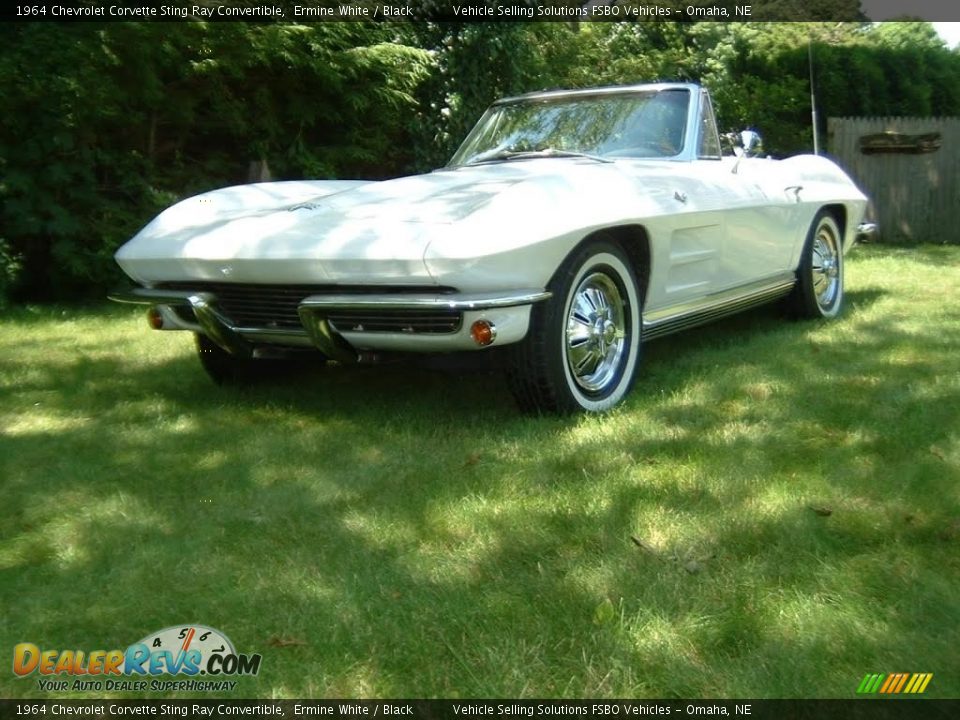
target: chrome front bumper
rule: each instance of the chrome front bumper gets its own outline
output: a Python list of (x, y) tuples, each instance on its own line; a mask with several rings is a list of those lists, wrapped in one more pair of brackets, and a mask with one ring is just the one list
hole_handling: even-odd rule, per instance
[[(203, 291), (155, 289), (135, 287), (108, 295), (112, 301), (157, 307), (164, 319), (165, 328), (202, 332), (227, 352), (249, 358), (257, 345), (286, 344), (314, 346), (330, 358), (355, 361), (360, 351), (437, 352), (480, 349), (470, 336), (470, 325), (478, 320), (487, 320), (497, 327), (497, 346), (519, 341), (527, 334), (531, 306), (550, 297), (551, 293), (541, 289), (525, 289), (504, 292), (432, 294), (420, 292), (408, 294), (402, 293), (345, 295), (321, 294), (305, 296), (298, 304), (297, 311), (302, 328), (245, 327), (235, 323), (220, 307), (215, 293)], [(442, 333), (419, 333), (412, 328), (401, 331), (369, 331), (359, 322), (352, 323), (352, 327), (336, 327), (330, 316), (345, 312), (364, 315), (405, 311), (458, 313), (462, 318), (455, 329)], [(195, 324), (183, 318), (178, 309), (190, 309), (196, 320)]]

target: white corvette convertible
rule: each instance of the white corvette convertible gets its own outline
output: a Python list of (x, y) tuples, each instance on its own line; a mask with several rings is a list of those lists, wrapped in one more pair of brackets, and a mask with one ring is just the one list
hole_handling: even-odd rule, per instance
[(843, 304), (843, 257), (861, 231), (867, 200), (842, 170), (822, 156), (800, 156), (778, 161), (751, 156), (749, 150), (724, 157), (708, 92), (697, 85), (673, 83), (530, 94), (497, 101), (481, 119), (446, 167), (428, 174), (380, 182), (346, 181), (279, 182), (230, 187), (184, 200), (162, 213), (117, 252), (116, 260), (138, 286), (112, 294), (114, 300), (149, 305), (148, 320), (153, 329), (194, 331), (203, 368), (218, 382), (242, 378), (261, 358), (280, 358), (307, 350), (342, 363), (397, 353), (490, 352), (502, 346), (510, 385), (522, 409), (552, 412), (603, 411), (619, 403), (634, 382), (643, 341), (783, 297), (799, 316), (831, 318)]

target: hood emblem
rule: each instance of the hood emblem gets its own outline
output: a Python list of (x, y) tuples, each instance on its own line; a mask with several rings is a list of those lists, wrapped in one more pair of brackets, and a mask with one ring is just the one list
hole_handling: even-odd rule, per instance
[(314, 210), (320, 207), (319, 203), (309, 201), (296, 204), (288, 208), (288, 211), (294, 211), (303, 209), (308, 210)]

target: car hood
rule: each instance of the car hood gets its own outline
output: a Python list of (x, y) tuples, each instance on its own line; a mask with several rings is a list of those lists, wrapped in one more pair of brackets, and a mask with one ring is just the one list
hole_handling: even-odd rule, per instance
[[(345, 181), (310, 181), (266, 183), (229, 187), (189, 198), (163, 212), (117, 252), (116, 259), (129, 276), (143, 283), (186, 279), (225, 280), (237, 282), (347, 282), (368, 280), (371, 275), (384, 282), (417, 283), (431, 280), (423, 260), (433, 239), (451, 240), (450, 224), (459, 224), (474, 237), (478, 226), (520, 221), (532, 211), (546, 223), (568, 204), (567, 199), (597, 185), (596, 174), (609, 173), (615, 166), (584, 159), (563, 158), (520, 161), (457, 168), (381, 182)], [(473, 251), (483, 255), (484, 247), (474, 247)]]

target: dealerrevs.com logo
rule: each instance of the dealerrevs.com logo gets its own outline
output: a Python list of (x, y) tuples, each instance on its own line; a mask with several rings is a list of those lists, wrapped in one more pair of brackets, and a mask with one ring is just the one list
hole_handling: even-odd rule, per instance
[[(20, 677), (38, 676), (38, 689), (50, 691), (112, 691), (233, 690), (238, 682), (227, 678), (238, 676), (254, 676), (258, 674), (262, 658), (260, 654), (238, 654), (228, 637), (216, 629), (202, 625), (183, 625), (169, 627), (149, 635), (124, 649), (100, 650), (44, 649), (31, 642), (18, 643), (13, 649), (13, 673)], [(190, 679), (160, 680), (159, 676), (186, 676)], [(59, 676), (67, 676), (73, 679), (63, 679)]]

